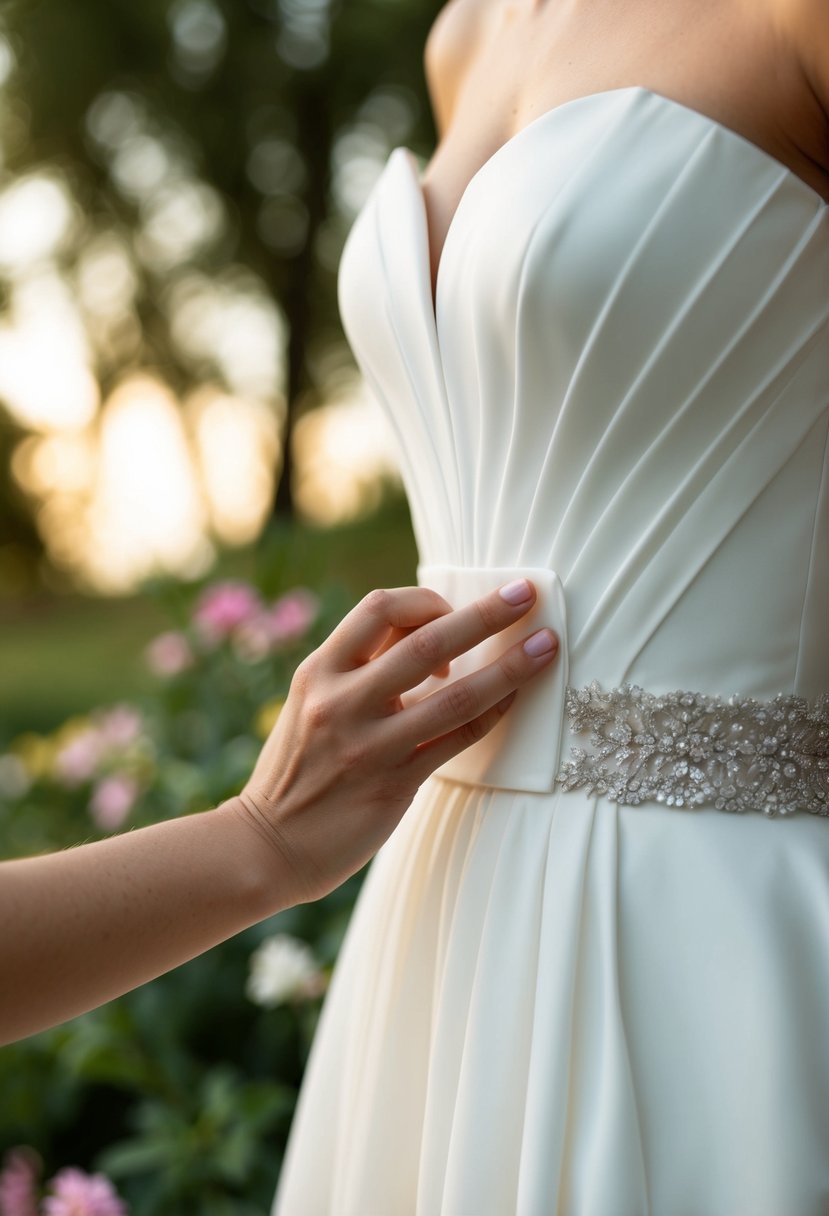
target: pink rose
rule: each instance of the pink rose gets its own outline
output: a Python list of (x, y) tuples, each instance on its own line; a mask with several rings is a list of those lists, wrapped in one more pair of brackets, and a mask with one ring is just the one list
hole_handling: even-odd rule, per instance
[(270, 611), (270, 628), (272, 641), (277, 644), (295, 641), (302, 637), (313, 623), (319, 613), (319, 600), (313, 593), (304, 588), (297, 588), (288, 592), (276, 601)]
[(271, 625), (269, 615), (264, 612), (240, 624), (233, 634), (233, 644), (235, 652), (242, 661), (253, 663), (261, 660), (270, 653), (272, 640)]
[(124, 773), (115, 773), (101, 779), (95, 786), (88, 809), (97, 826), (105, 831), (115, 831), (121, 826), (132, 808), (138, 795), (138, 785), (134, 778)]
[(126, 748), (140, 736), (142, 727), (142, 718), (140, 713), (133, 707), (126, 704), (121, 704), (112, 707), (101, 713), (97, 723), (100, 736), (107, 746), (115, 748)]
[(6, 1155), (3, 1168), (0, 1172), (0, 1216), (38, 1216), (36, 1195), (38, 1178), (42, 1165), (38, 1156), (33, 1150), (24, 1147), (13, 1149)]
[(254, 588), (241, 581), (229, 580), (212, 585), (202, 594), (194, 613), (194, 624), (205, 641), (213, 643), (228, 637), (238, 626), (259, 614), (262, 609), (261, 599)]
[(178, 631), (167, 631), (159, 635), (149, 643), (144, 652), (145, 660), (152, 671), (158, 676), (167, 677), (175, 675), (191, 666), (193, 662), (193, 654), (189, 643), (185, 635)]
[(54, 767), (57, 778), (67, 787), (73, 788), (91, 779), (103, 754), (104, 742), (97, 730), (89, 728), (74, 736), (55, 756)]
[(76, 1168), (70, 1167), (59, 1171), (49, 1184), (54, 1194), (44, 1200), (42, 1216), (128, 1216), (127, 1208), (114, 1189), (111, 1182), (102, 1174), (89, 1175)]

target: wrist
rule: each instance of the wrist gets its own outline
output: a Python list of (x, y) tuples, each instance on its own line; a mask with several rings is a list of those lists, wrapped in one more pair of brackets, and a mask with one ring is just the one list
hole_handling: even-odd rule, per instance
[(235, 867), (243, 897), (249, 900), (257, 913), (258, 921), (304, 900), (300, 882), (291, 861), (280, 847), (275, 834), (250, 802), (242, 795), (234, 795), (219, 805), (211, 814), (223, 820), (233, 841)]

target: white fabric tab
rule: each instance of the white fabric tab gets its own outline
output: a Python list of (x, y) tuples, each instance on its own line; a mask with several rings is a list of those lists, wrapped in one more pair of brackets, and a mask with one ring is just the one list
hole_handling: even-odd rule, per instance
[(525, 577), (531, 580), (538, 594), (534, 608), (505, 630), (452, 661), (448, 678), (430, 677), (402, 697), (405, 706), (449, 685), (454, 681), (490, 663), (511, 646), (540, 627), (551, 627), (559, 638), (559, 650), (551, 666), (518, 691), (516, 699), (503, 719), (483, 738), (436, 769), (435, 775), (457, 781), (499, 788), (542, 793), (553, 791), (558, 768), (566, 710), (565, 692), (568, 678), (568, 653), (564, 591), (558, 575), (548, 568), (526, 567), (466, 567), (424, 564), (417, 567), (418, 584), (435, 590), (457, 609), (512, 580)]

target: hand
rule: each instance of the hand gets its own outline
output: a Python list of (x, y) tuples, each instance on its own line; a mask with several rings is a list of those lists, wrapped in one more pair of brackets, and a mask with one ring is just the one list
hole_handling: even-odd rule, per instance
[(454, 612), (444, 598), (426, 587), (374, 591), (364, 598), (296, 671), (284, 707), (242, 792), (230, 803), (280, 856), (284, 904), (284, 866), (296, 881), (295, 903), (321, 898), (362, 867), (392, 833), (425, 778), (446, 760), (485, 735), (508, 709), (518, 688), (547, 666), (557, 654), (558, 640), (550, 629), (538, 631), (553, 644), (546, 653), (532, 657), (519, 642), (486, 667), (404, 708), (400, 696), (433, 674), (447, 674), (449, 661), (515, 622), (533, 606), (537, 593), (529, 583), (527, 600), (513, 606), (497, 590)]

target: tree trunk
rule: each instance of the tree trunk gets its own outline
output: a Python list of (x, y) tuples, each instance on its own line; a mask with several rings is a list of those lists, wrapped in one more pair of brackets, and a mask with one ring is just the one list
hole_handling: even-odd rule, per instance
[(327, 214), (329, 185), (329, 131), (328, 103), (320, 91), (325, 82), (316, 73), (303, 79), (295, 98), (295, 112), (297, 119), (297, 146), (305, 152), (307, 179), (303, 200), (307, 210), (308, 224), (306, 239), (302, 250), (293, 260), (284, 300), (288, 330), (286, 384), (286, 413), (283, 431), (283, 460), (274, 495), (273, 515), (282, 519), (292, 520), (296, 517), (293, 439), (300, 406), (304, 396), (315, 389), (308, 365), (308, 345), (316, 265), (314, 251), (317, 234)]

